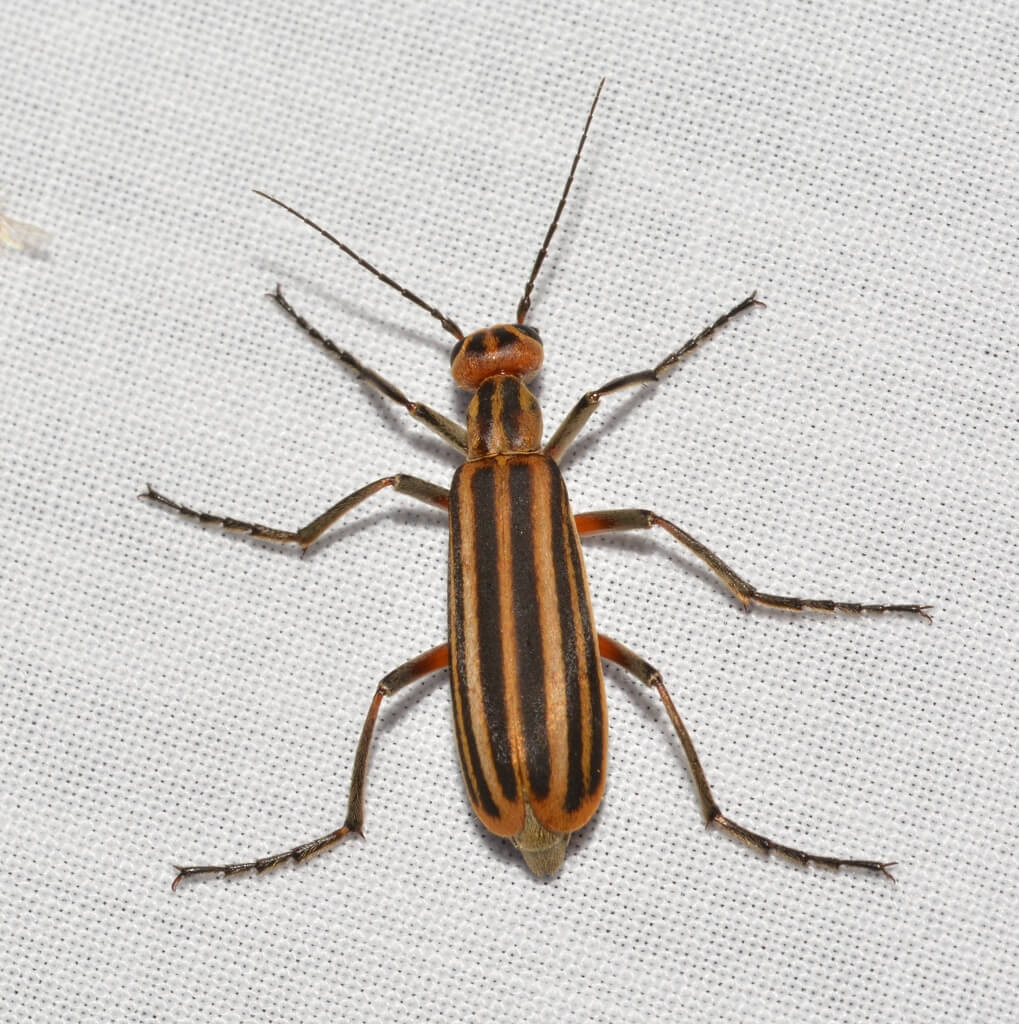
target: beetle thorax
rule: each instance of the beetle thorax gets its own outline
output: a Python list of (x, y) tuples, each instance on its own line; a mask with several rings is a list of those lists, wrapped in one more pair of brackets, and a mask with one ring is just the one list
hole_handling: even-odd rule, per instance
[(543, 425), (541, 411), (536, 398), (518, 377), (501, 374), (483, 380), (467, 410), (468, 461), (497, 455), (531, 453), (540, 451)]

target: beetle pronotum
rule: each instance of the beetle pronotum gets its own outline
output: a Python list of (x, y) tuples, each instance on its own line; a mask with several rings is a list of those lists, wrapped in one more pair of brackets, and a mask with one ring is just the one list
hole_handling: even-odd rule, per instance
[(566, 203), (604, 81), (594, 97), (559, 203), (536, 258), (513, 322), (465, 334), (452, 319), (391, 279), (328, 232), (277, 198), (257, 192), (320, 232), (364, 268), (434, 317), (457, 340), (450, 359), (454, 383), (473, 393), (465, 428), (405, 394), (310, 325), (289, 303), (278, 284), (272, 298), (305, 332), (379, 393), (398, 404), (465, 457), (448, 489), (402, 473), (382, 478), (351, 493), (299, 530), (289, 531), (193, 510), (149, 488), (140, 496), (203, 523), (306, 549), (358, 504), (387, 487), (449, 513), (449, 639), (393, 670), (378, 684), (356, 748), (345, 823), (330, 833), (278, 854), (236, 864), (178, 866), (173, 888), (186, 876), (268, 870), (290, 859), (301, 862), (363, 828), (365, 776), (372, 736), (382, 700), (434, 671), (449, 667), (457, 748), (468, 798), (479, 819), (492, 833), (510, 838), (536, 876), (553, 875), (562, 865), (570, 835), (588, 823), (601, 802), (606, 777), (607, 725), (601, 658), (617, 664), (658, 693), (684, 750), (706, 820), (760, 851), (775, 851), (801, 863), (858, 868), (889, 876), (890, 862), (818, 856), (777, 843), (726, 818), (716, 802), (690, 736), (667, 691), (660, 673), (636, 653), (595, 629), (580, 541), (584, 536), (659, 527), (703, 561), (747, 609), (756, 604), (793, 611), (902, 612), (927, 616), (923, 604), (869, 605), (773, 595), (756, 589), (689, 533), (650, 510), (630, 509), (573, 514), (557, 463), (605, 396), (629, 387), (654, 383), (736, 316), (760, 303), (753, 293), (652, 368), (624, 375), (583, 396), (543, 447), (540, 406), (525, 384), (542, 365), (543, 349), (537, 330), (526, 324), (533, 288)]

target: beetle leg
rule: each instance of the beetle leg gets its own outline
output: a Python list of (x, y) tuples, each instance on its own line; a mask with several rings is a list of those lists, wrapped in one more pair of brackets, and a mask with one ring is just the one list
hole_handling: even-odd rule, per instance
[(384, 677), (377, 688), (363, 726), (354, 761), (349, 792), (346, 819), (341, 827), (327, 834), (283, 852), (252, 861), (225, 865), (174, 866), (178, 872), (172, 884), (173, 891), (184, 878), (207, 874), (222, 874), (226, 877), (249, 871), (261, 873), (276, 867), (288, 860), (300, 863), (338, 843), (349, 834), (363, 835), (365, 784), (368, 759), (375, 725), (383, 698), (393, 695), (405, 687), (431, 673), (449, 665), (449, 645), (444, 643), (405, 663)]
[(447, 489), (406, 474), (397, 474), (373, 482), (348, 495), (306, 525), (295, 531), (288, 531), (214, 514), (199, 512), (163, 496), (149, 485), (139, 497), (175, 510), (183, 516), (194, 519), (205, 525), (213, 525), (261, 539), (282, 543), (295, 543), (306, 549), (348, 512), (365, 500), (386, 487), (391, 487), (398, 492), (444, 510), (448, 509), (449, 494)]
[(664, 705), (684, 751), (693, 778), (707, 826), (715, 825), (746, 844), (765, 853), (774, 852), (803, 864), (814, 864), (833, 869), (844, 867), (863, 869), (893, 878), (889, 869), (896, 863), (821, 856), (807, 853), (784, 845), (745, 828), (723, 815), (714, 797), (690, 735), (681, 719), (658, 671), (646, 661), (620, 643), (603, 634), (599, 634), (599, 649), (602, 657), (619, 665), (636, 678), (657, 692)]
[(544, 454), (558, 461), (583, 428), (602, 398), (609, 394), (633, 386), (655, 383), (678, 363), (739, 314), (752, 307), (765, 305), (756, 296), (754, 292), (681, 347), (670, 354), (653, 368), (621, 376), (610, 381), (601, 387), (584, 395), (565, 418), (545, 448)]
[(928, 611), (931, 605), (905, 604), (881, 605), (790, 597), (765, 593), (759, 590), (741, 577), (707, 547), (676, 525), (648, 510), (628, 509), (596, 511), (575, 516), (578, 532), (583, 536), (650, 528), (659, 526), (701, 559), (732, 592), (748, 611), (754, 604), (792, 611), (844, 612), (852, 614), (898, 612), (917, 614), (931, 621)]
[(467, 452), (466, 432), (463, 427), (424, 404), (411, 401), (401, 390), (374, 371), (365, 366), (351, 354), (339, 347), (298, 313), (283, 295), (281, 288), (278, 284), (274, 293), (270, 293), (272, 298), (299, 326), (324, 348), (352, 370), (363, 381), (387, 398), (403, 406), (412, 417), (422, 423), (449, 444), (463, 454)]

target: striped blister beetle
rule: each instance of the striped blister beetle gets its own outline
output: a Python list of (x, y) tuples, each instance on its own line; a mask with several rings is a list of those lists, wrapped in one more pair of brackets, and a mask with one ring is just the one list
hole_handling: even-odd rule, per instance
[(607, 763), (607, 720), (601, 659), (614, 662), (658, 693), (684, 750), (706, 821), (763, 852), (775, 851), (801, 863), (858, 868), (889, 876), (890, 862), (810, 855), (752, 832), (721, 814), (690, 737), (658, 671), (621, 643), (596, 631), (580, 541), (586, 536), (659, 527), (703, 561), (747, 609), (756, 604), (793, 611), (866, 613), (901, 612), (927, 617), (925, 604), (871, 605), (781, 596), (758, 591), (693, 536), (654, 512), (640, 509), (610, 510), (573, 515), (558, 462), (606, 395), (657, 381), (735, 317), (761, 303), (753, 293), (652, 368), (623, 375), (584, 395), (544, 446), (541, 410), (527, 383), (543, 365), (543, 346), (537, 330), (526, 323), (534, 287), (567, 200), (605, 80), (594, 97), (560, 200), (536, 258), (513, 322), (467, 334), (449, 317), (383, 273), (327, 231), (280, 200), (257, 192), (316, 230), (364, 268), (436, 319), (457, 340), (450, 359), (454, 383), (472, 393), (465, 428), (404, 393), (320, 332), (292, 307), (278, 285), (271, 297), (296, 324), (373, 389), (398, 404), (466, 458), (448, 489), (403, 473), (381, 478), (350, 494), (299, 530), (288, 531), (191, 509), (149, 488), (139, 496), (206, 524), (306, 549), (361, 502), (387, 488), (448, 512), (450, 526), (448, 640), (393, 670), (378, 684), (356, 750), (345, 822), (337, 830), (279, 854), (236, 864), (176, 866), (174, 889), (185, 876), (267, 870), (291, 859), (299, 863), (363, 829), (365, 776), (373, 732), (382, 700), (436, 670), (449, 667), (457, 748), (468, 798), (480, 821), (493, 833), (510, 839), (536, 876), (552, 876), (562, 865), (570, 836), (593, 818), (603, 796)]

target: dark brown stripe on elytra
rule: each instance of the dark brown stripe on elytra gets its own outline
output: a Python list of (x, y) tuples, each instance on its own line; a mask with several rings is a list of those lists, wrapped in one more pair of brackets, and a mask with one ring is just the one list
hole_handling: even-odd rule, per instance
[[(581, 637), (585, 657), (588, 688), (587, 698), (590, 708), (590, 727), (589, 734), (591, 742), (587, 775), (587, 793), (595, 793), (601, 784), (602, 760), (605, 743), (605, 725), (602, 712), (602, 683), (599, 675), (597, 640), (591, 617), (590, 602), (584, 597), (585, 579), (579, 541), (573, 530), (568, 530), (567, 535), (568, 555), (578, 595), (577, 604)], [(564, 516), (571, 514), (569, 508), (564, 500)], [(576, 762), (581, 763), (581, 752), (578, 748)]]
[(535, 544), (532, 517), (548, 517), (553, 509), (534, 507), (534, 480), (537, 473), (548, 475), (548, 467), (540, 462), (528, 461), (510, 464), (509, 471), (511, 546), (510, 557), (514, 599), (512, 611), (516, 645), (517, 684), (530, 791), (536, 797), (543, 800), (549, 793), (551, 773), (547, 716), (546, 670), (542, 640), (539, 583), (536, 561), (547, 561), (547, 552), (539, 552)]
[(462, 553), (463, 539), (460, 506), (463, 499), (463, 488), (458, 488), (454, 477), (449, 508), (451, 527), (452, 624), (454, 629), (453, 640), (455, 654), (453, 680), (463, 746), (459, 751), (461, 759), (468, 761), (462, 767), (469, 797), (474, 804), (481, 807), (487, 815), (495, 819), (500, 818), (500, 812), (492, 796), (483, 772), (470, 712), (470, 701), (466, 662), (465, 620)]
[[(560, 479), (556, 494), (552, 496), (553, 511), (551, 515), (553, 560), (560, 621), (559, 625), (564, 663), (567, 734), (567, 778), (563, 804), (566, 811), (572, 813), (579, 807), (585, 794), (583, 756), (583, 722), (581, 714), (580, 681), (581, 669), (576, 641), (576, 603), (583, 605), (581, 586), (576, 582), (571, 587), (570, 533), (566, 517), (570, 514), (564, 489)], [(589, 662), (586, 669), (589, 674), (593, 668)], [(572, 575), (577, 581), (575, 568)]]
[(475, 616), (478, 628), (479, 662), (484, 672), (481, 695), (491, 753), (496, 773), (504, 798), (511, 803), (517, 799), (517, 785), (509, 736), (504, 664), (502, 611), (499, 604), (499, 581), (504, 565), (499, 548), (497, 527), (500, 515), (506, 515), (508, 510), (497, 510), (495, 498), (495, 467), (487, 466), (472, 474), (470, 482), (475, 528), (475, 564), (491, 573), (488, 586), (482, 594), (482, 581), (478, 579), (478, 607), (467, 613)]

